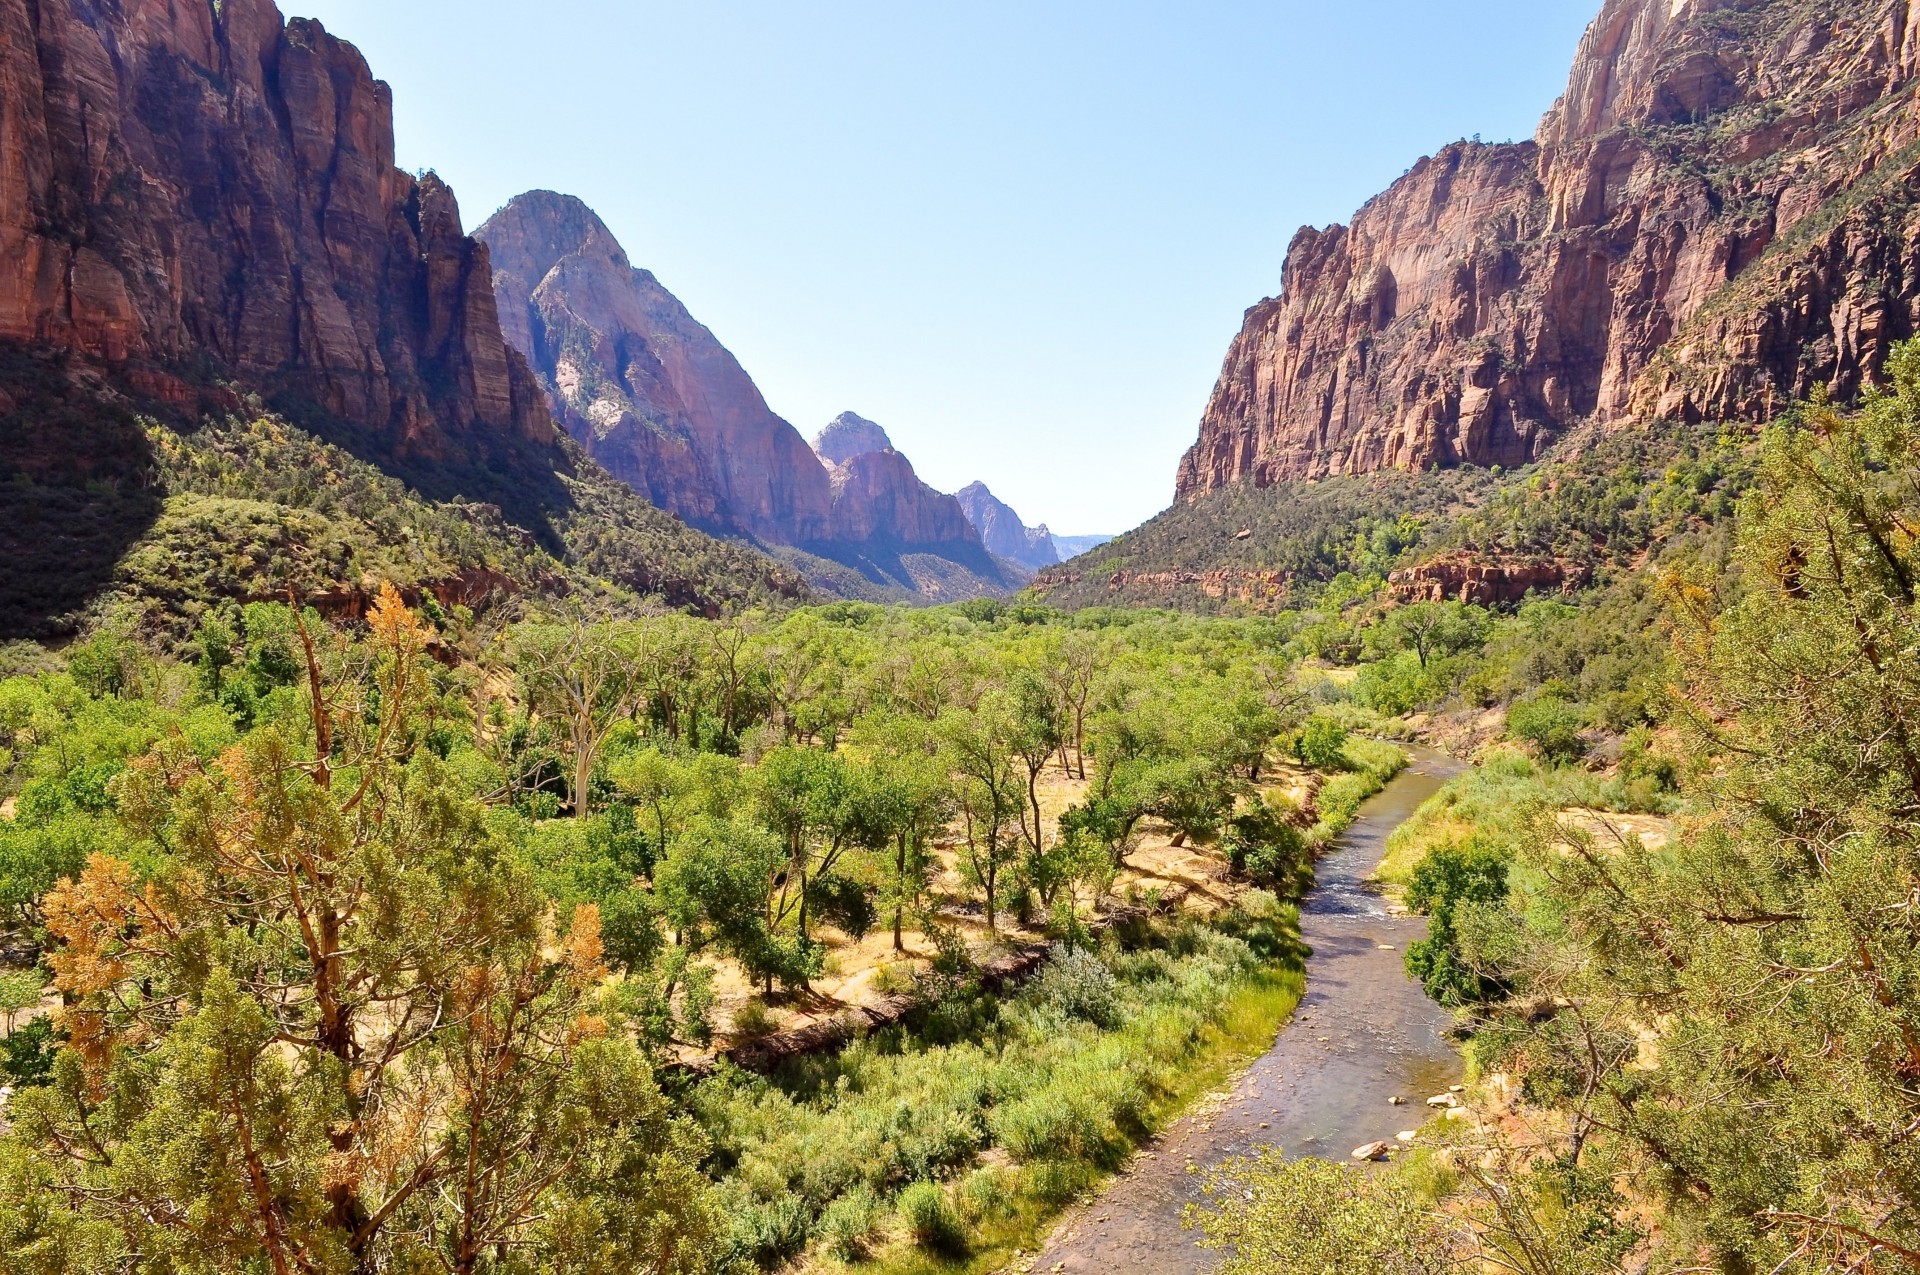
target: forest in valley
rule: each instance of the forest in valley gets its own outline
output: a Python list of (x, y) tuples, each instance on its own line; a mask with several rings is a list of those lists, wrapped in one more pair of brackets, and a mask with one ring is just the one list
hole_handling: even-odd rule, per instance
[(1297, 908), (1316, 860), (1423, 739), (1476, 762), (1395, 834), (1377, 886), (1427, 922), (1406, 969), (1455, 1016), (1470, 1083), (1383, 1166), (1264, 1155), (1219, 1169), (1189, 1221), (1231, 1272), (1496, 1269), (1520, 1272), (1898, 1270), (1920, 1261), (1920, 958), (1916, 958), (1920, 350), (1856, 411), (1816, 403), (1756, 436), (1685, 437), (1637, 465), (1604, 450), (1519, 474), (1461, 518), (1407, 521), (1402, 561), (1439, 545), (1599, 527), (1644, 531), (1647, 548), (1580, 591), (1496, 607), (1403, 600), (1359, 553), (1280, 613), (1207, 616), (990, 599), (928, 610), (849, 603), (699, 616), (606, 593), (538, 599), (478, 613), (384, 585), (360, 618), (274, 601), (207, 603), (189, 625), (115, 612), (65, 649), (13, 645), (0, 689), (0, 1069), (0, 1268), (10, 1272), (988, 1270), (1017, 1259), (1182, 1111), (1274, 1040), (1303, 991)]

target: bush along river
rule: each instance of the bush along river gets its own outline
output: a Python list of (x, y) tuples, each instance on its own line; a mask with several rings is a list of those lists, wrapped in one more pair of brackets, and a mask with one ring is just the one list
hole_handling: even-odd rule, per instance
[(1404, 971), (1406, 945), (1426, 936), (1424, 917), (1393, 917), (1367, 880), (1384, 856), (1387, 837), (1464, 765), (1425, 749), (1411, 748), (1412, 764), (1368, 803), (1318, 867), (1316, 884), (1302, 904), (1301, 933), (1309, 948), (1306, 990), (1296, 1015), (1269, 1050), (1225, 1090), (1173, 1124), (1094, 1200), (1067, 1214), (1031, 1270), (1097, 1275), (1123, 1271), (1152, 1275), (1196, 1275), (1218, 1265), (1218, 1256), (1198, 1247), (1199, 1232), (1181, 1228), (1184, 1206), (1199, 1202), (1207, 1169), (1272, 1144), (1290, 1153), (1347, 1161), (1354, 1149), (1418, 1125), (1428, 1117), (1423, 1100), (1461, 1081), (1464, 1062), (1444, 1036), (1452, 1020)]

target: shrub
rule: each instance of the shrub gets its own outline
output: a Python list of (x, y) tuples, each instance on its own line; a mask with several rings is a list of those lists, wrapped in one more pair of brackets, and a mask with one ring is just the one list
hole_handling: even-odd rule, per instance
[(1296, 811), (1285, 805), (1263, 799), (1232, 820), (1226, 840), (1229, 862), (1234, 871), (1243, 873), (1259, 884), (1280, 889), (1289, 889), (1307, 860), (1307, 840), (1292, 819)]
[(1079, 1019), (1107, 1029), (1118, 1024), (1118, 1000), (1114, 974), (1096, 954), (1083, 948), (1071, 949), (1056, 943), (1050, 962), (1036, 983), (1035, 999), (1069, 1019)]
[(1580, 738), (1583, 721), (1582, 715), (1576, 706), (1560, 696), (1549, 692), (1542, 692), (1515, 702), (1509, 712), (1507, 727), (1509, 735), (1515, 739), (1532, 744), (1544, 758), (1556, 762), (1570, 763), (1582, 757), (1586, 750)]
[(1332, 769), (1344, 765), (1348, 733), (1346, 728), (1331, 717), (1323, 714), (1315, 714), (1303, 727), (1296, 741), (1294, 750), (1301, 763), (1317, 769)]
[(922, 1180), (909, 1185), (898, 1197), (898, 1212), (916, 1243), (923, 1247), (940, 1252), (953, 1253), (964, 1251), (967, 1239), (965, 1223), (954, 1208), (945, 1190), (935, 1182)]
[(882, 1220), (881, 1202), (868, 1187), (861, 1185), (833, 1201), (821, 1216), (818, 1232), (828, 1251), (842, 1261), (851, 1262), (862, 1259), (869, 1254)]
[(731, 1034), (737, 1040), (751, 1040), (771, 1034), (777, 1027), (776, 1021), (765, 1003), (757, 998), (751, 998), (734, 1011), (731, 1022)]
[(1429, 937), (1408, 946), (1405, 961), (1409, 973), (1422, 982), (1430, 996), (1445, 1004), (1456, 1005), (1488, 999), (1499, 991), (1499, 985), (1465, 964), (1460, 955), (1457, 925), (1460, 911), (1468, 906), (1497, 904), (1505, 899), (1511, 855), (1503, 848), (1477, 838), (1464, 843), (1436, 848), (1416, 868), (1406, 897), (1410, 909), (1429, 915)]

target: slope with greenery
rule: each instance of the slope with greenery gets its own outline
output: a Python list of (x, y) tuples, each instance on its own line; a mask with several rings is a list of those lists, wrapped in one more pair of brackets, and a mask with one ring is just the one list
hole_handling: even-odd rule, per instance
[[(1436, 914), (1433, 942), (1445, 948), (1445, 994), (1472, 1009), (1484, 1121), (1450, 1123), (1440, 1147), (1375, 1178), (1333, 1170), (1325, 1207), (1306, 1218), (1290, 1205), (1315, 1171), (1271, 1162), (1239, 1166), (1222, 1179), (1212, 1235), (1252, 1259), (1243, 1239), (1319, 1254), (1328, 1235), (1358, 1236), (1387, 1269), (1442, 1270), (1464, 1263), (1543, 1273), (1640, 1270), (1892, 1271), (1920, 1266), (1920, 1165), (1915, 1149), (1920, 1020), (1913, 914), (1920, 873), (1914, 813), (1920, 778), (1914, 755), (1916, 477), (1920, 477), (1920, 349), (1904, 347), (1890, 366), (1891, 387), (1851, 413), (1816, 403), (1765, 434), (1729, 564), (1675, 562), (1665, 584), (1674, 693), (1657, 712), (1686, 814), (1671, 840), (1616, 834), (1565, 814), (1568, 801), (1593, 801), (1593, 780), (1501, 761), (1490, 778), (1459, 787), (1423, 817), (1431, 851), (1412, 874)], [(1531, 746), (1551, 755), (1550, 732)]]

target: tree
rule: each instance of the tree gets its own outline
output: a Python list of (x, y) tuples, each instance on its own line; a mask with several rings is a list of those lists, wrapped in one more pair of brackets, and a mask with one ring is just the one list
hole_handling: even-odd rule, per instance
[(574, 818), (585, 819), (590, 813), (590, 780), (601, 749), (613, 729), (636, 711), (647, 693), (640, 671), (650, 664), (650, 654), (636, 645), (634, 630), (575, 611), (557, 623), (523, 625), (512, 634), (512, 651), (526, 700), (536, 713), (552, 718), (563, 729), (570, 766), (569, 792)]
[(1345, 750), (1349, 737), (1347, 729), (1335, 719), (1324, 714), (1316, 714), (1305, 723), (1295, 742), (1294, 752), (1303, 764), (1321, 770), (1331, 770), (1346, 765)]
[(1015, 672), (1008, 697), (1007, 743), (1024, 765), (1027, 803), (1021, 817), (1021, 831), (1030, 849), (1036, 853), (1041, 850), (1044, 831), (1042, 811), (1038, 788), (1039, 776), (1062, 745), (1065, 737), (1061, 703), (1047, 683), (1038, 673), (1023, 668)]
[(1106, 645), (1097, 634), (1071, 629), (1047, 649), (1046, 674), (1065, 715), (1062, 747), (1072, 744), (1075, 777), (1083, 781), (1087, 779), (1086, 765), (1087, 723), (1095, 688), (1111, 657)]
[(1019, 768), (1022, 764), (1008, 737), (1012, 732), (1011, 713), (999, 698), (987, 700), (976, 713), (951, 713), (941, 721), (941, 735), (947, 767), (954, 777), (955, 798), (964, 835), (963, 873), (983, 891), (986, 921), (990, 932), (997, 928), (997, 904), (1002, 870), (1014, 859), (1019, 841), (1019, 829), (1026, 807), (1026, 793)]
[(1432, 659), (1446, 657), (1479, 647), (1485, 642), (1490, 619), (1485, 611), (1457, 601), (1411, 603), (1395, 607), (1380, 622), (1380, 634), (1388, 648), (1413, 651), (1422, 669), (1427, 668)]
[(140, 867), (101, 853), (45, 900), (65, 1035), (50, 1084), (17, 1097), (12, 1110), (24, 1195), (0, 1199), (0, 1236), (45, 1251), (67, 1248), (70, 1269), (260, 1269), (276, 1273), (440, 1268), (462, 1275), (517, 1268), (515, 1254), (564, 1267), (583, 1258), (659, 1270), (705, 1270), (723, 1225), (699, 1176), (696, 1138), (668, 1112), (645, 1063), (605, 1012), (599, 914), (586, 904), (555, 934), (539, 898), (478, 807), (461, 796), (436, 755), (415, 745), (428, 633), (388, 587), (372, 609), (364, 648), (302, 631), (309, 683), (307, 732), (265, 725), (209, 764), (169, 737), (114, 783), (121, 819), (147, 852)]
[[(1920, 513), (1920, 348), (1904, 346), (1888, 365), (1893, 388), (1851, 415), (1820, 404), (1764, 436), (1756, 484), (1741, 505), (1735, 561), (1670, 577), (1681, 679), (1680, 721), (1696, 754), (1713, 761), (1695, 795), (1701, 809), (1675, 845), (1651, 852), (1635, 838), (1548, 827), (1525, 843), (1509, 910), (1462, 942), (1534, 1000), (1563, 1007), (1545, 1023), (1516, 1025), (1513, 1064), (1566, 1111), (1576, 1161), (1590, 1142), (1619, 1143), (1637, 1152), (1641, 1181), (1665, 1187), (1671, 1206), (1662, 1221), (1672, 1249), (1728, 1269), (1815, 1271), (1920, 1264), (1920, 1187), (1911, 1132), (1920, 1125), (1920, 956), (1912, 938), (1920, 908), (1920, 659), (1920, 552), (1911, 531)], [(1638, 1039), (1648, 1024), (1658, 1024), (1657, 1050)]]
[(890, 913), (894, 950), (905, 951), (904, 923), (907, 912), (919, 906), (935, 864), (932, 839), (953, 820), (956, 810), (950, 776), (940, 762), (938, 737), (928, 722), (916, 716), (883, 718), (869, 732), (869, 746), (878, 755), (873, 799), (877, 829), (889, 834), (891, 840), (881, 901)]
[(39, 1005), (45, 995), (45, 981), (37, 970), (22, 970), (0, 974), (0, 1027), (6, 1036), (12, 1035), (20, 1014)]

